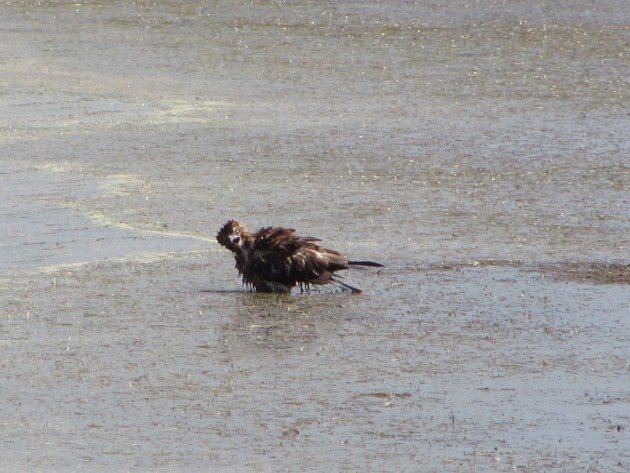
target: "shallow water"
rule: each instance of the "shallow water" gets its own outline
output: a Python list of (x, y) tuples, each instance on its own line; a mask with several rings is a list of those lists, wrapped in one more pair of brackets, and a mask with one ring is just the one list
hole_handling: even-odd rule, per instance
[[(380, 471), (627, 471), (630, 460), (629, 314), (630, 150), (628, 19), (623, 1), (557, 5), (508, 2), (439, 4), (235, 3), (128, 2), (27, 2), (0, 5), (0, 109), (0, 293), (4, 321), (0, 326), (3, 471), (43, 470)], [(353, 257), (383, 261), (385, 269), (348, 272), (346, 279), (366, 291), (360, 297), (328, 290), (285, 296), (251, 294), (241, 287), (230, 256), (216, 246), (213, 236), (227, 218), (238, 218), (253, 227), (271, 224), (292, 226)]]

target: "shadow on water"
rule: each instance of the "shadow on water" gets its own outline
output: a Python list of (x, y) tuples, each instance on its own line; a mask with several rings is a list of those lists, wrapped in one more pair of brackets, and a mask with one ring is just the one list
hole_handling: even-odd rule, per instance
[(202, 293), (215, 294), (241, 294), (245, 292), (249, 292), (247, 290), (231, 289), (217, 289), (212, 288), (208, 289), (201, 289), (197, 292), (204, 294)]

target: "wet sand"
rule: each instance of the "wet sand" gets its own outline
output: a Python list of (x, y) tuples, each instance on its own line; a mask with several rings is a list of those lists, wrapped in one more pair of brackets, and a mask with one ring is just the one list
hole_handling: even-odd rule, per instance
[[(483, 5), (342, 4), (128, 3), (27, 2), (1, 5), (0, 85), (0, 272), (2, 383), (0, 394), (2, 471), (546, 471), (623, 472), (630, 467), (630, 314), (629, 268), (630, 148), (628, 23), (623, 2), (574, 3), (571, 7), (494, 2)], [(328, 289), (290, 296), (252, 294), (240, 286), (231, 256), (218, 247), (212, 237), (227, 218), (238, 218), (253, 227), (271, 224), (292, 226), (355, 258), (379, 260), (386, 268), (348, 272), (346, 279), (366, 291), (360, 297)]]

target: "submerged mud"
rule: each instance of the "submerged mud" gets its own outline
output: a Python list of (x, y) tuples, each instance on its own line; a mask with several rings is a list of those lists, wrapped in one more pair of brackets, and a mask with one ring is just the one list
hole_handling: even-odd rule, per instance
[(481, 259), (472, 261), (450, 262), (446, 261), (413, 267), (413, 271), (428, 271), (435, 270), (458, 271), (467, 268), (501, 267), (516, 268), (540, 273), (544, 278), (549, 276), (555, 279), (592, 284), (630, 284), (630, 265), (618, 263), (592, 262), (568, 262), (526, 263), (520, 260), (508, 260)]
[(583, 263), (575, 263), (553, 264), (546, 265), (541, 269), (546, 273), (548, 273), (559, 279), (585, 283), (604, 284), (630, 284), (630, 265), (626, 264), (604, 263), (591, 263), (585, 262)]
[[(628, 192), (630, 188), (627, 45), (629, 40), (624, 1), (608, 0), (558, 5), (503, 2), (437, 4), (306, 2), (13, 2), (0, 5), (0, 83), (0, 225), (1, 471), (590, 471), (628, 471), (630, 325)], [(218, 247), (212, 236), (229, 217), (251, 226), (288, 225), (355, 259), (375, 260), (385, 268), (346, 271), (344, 281), (365, 291), (359, 297), (330, 288), (289, 295), (251, 293), (239, 283), (232, 256)]]

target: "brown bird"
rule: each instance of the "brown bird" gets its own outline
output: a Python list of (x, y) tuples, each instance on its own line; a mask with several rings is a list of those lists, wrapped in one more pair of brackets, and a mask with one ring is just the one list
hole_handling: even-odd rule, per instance
[(320, 285), (333, 284), (357, 294), (363, 291), (339, 280), (336, 271), (348, 269), (352, 266), (360, 266), (383, 267), (381, 264), (369, 261), (349, 261), (346, 256), (336, 251), (322, 247), (316, 243), (319, 239), (312, 237), (301, 237), (295, 234), (295, 229), (279, 227), (264, 227), (254, 234), (235, 220), (229, 220), (220, 230), (216, 237), (220, 244), (234, 253), (236, 261), (236, 268), (242, 276), (243, 283), (260, 292), (271, 292), (288, 293), (298, 285), (302, 291), (308, 291), (311, 285)]

